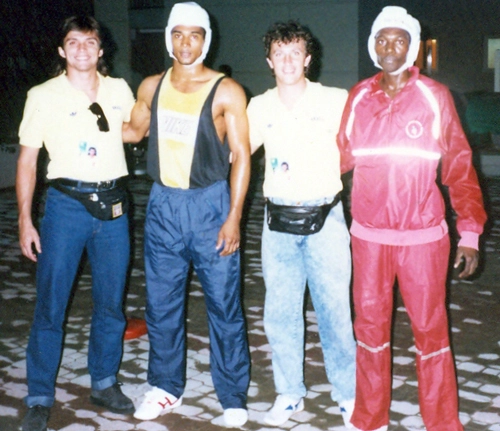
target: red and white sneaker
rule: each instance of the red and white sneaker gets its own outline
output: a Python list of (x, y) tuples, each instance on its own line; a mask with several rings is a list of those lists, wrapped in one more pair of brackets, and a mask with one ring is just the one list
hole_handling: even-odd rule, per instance
[(182, 405), (182, 396), (178, 398), (166, 391), (157, 387), (153, 387), (150, 391), (146, 392), (145, 397), (138, 409), (134, 412), (134, 418), (142, 420), (152, 420), (163, 414), (167, 413), (173, 409)]

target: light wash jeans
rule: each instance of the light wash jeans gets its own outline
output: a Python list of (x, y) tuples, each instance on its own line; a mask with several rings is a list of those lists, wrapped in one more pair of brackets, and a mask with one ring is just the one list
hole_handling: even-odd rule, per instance
[[(355, 391), (355, 342), (353, 336), (350, 301), (351, 258), (349, 244), (349, 236), (344, 217), (341, 201), (331, 210), (321, 231), (315, 234), (304, 236), (270, 231), (265, 221), (262, 242), (262, 264), (266, 290), (264, 320), (265, 331), (272, 349), (272, 362), (276, 389), (277, 393), (298, 399), (307, 395), (304, 383), (304, 302), (306, 283), (307, 282), (317, 317), (327, 376), (333, 387), (331, 394), (332, 399), (340, 403), (354, 399)], [(324, 199), (320, 201), (303, 202), (302, 206), (324, 204)], [(273, 199), (273, 203), (287, 205), (291, 203), (284, 200)]]

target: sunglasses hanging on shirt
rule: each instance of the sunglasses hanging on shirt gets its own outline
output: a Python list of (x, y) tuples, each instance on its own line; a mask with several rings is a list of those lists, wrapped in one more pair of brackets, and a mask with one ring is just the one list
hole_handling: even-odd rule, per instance
[(97, 116), (97, 123), (98, 127), (101, 132), (108, 132), (109, 130), (109, 125), (106, 117), (101, 106), (98, 103), (94, 102), (88, 108), (92, 113), (93, 114)]

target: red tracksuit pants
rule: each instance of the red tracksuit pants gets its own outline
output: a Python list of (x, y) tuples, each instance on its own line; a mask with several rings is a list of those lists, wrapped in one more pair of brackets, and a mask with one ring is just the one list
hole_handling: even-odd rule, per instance
[(454, 362), (450, 348), (447, 313), (445, 304), (447, 271), (450, 247), (449, 239), (447, 235), (440, 240), (426, 244), (407, 246), (393, 246), (364, 241), (352, 236), (355, 321), (354, 327), (357, 343), (356, 401), (352, 422), (359, 430), (370, 431), (388, 425), (392, 382), (391, 327), (393, 308), (393, 290), (396, 277), (403, 301), (410, 319), (417, 351), (416, 361), (420, 410), (427, 431), (464, 431), (458, 417), (458, 397)]

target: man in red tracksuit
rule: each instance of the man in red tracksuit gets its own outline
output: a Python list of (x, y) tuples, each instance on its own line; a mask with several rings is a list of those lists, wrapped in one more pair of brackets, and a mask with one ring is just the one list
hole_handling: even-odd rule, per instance
[(449, 338), (445, 296), (450, 245), (443, 198), (436, 182), (440, 165), (440, 180), (448, 189), (452, 205), (457, 215), (457, 228), (460, 238), (454, 264), (457, 268), (463, 259), (465, 265), (459, 276), (465, 279), (476, 270), (478, 263), (478, 239), (486, 219), (481, 193), (471, 159), (471, 150), (462, 129), (450, 93), (446, 87), (420, 74), (418, 68), (412, 66), (418, 54), (420, 35), (420, 24), (401, 7), (389, 6), (384, 8), (374, 22), (368, 45), (371, 58), (382, 72), (357, 84), (349, 95), (338, 137), (343, 173), (354, 168), (352, 195), (352, 243), (354, 274), (355, 333), (357, 340), (357, 377), (355, 408), (351, 421), (356, 428), (364, 431), (387, 430), (391, 397), (391, 324), (393, 305), (393, 286), (396, 279), (414, 331), (420, 408), (427, 431), (462, 431), (463, 427), (458, 418), (458, 401), (455, 371)]

